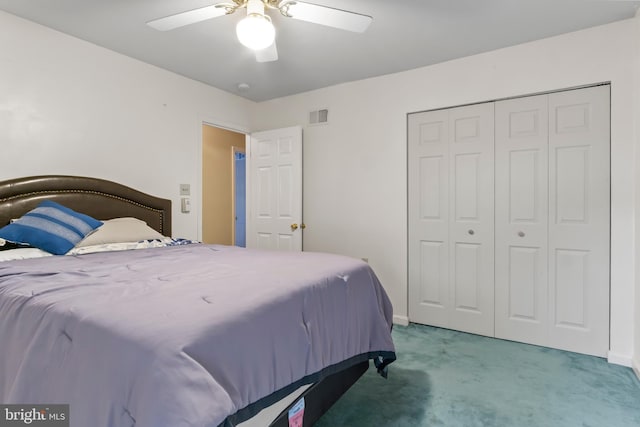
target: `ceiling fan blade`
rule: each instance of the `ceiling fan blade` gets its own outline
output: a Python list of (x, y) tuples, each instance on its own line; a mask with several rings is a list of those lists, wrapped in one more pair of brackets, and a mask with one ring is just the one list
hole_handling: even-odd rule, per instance
[(222, 5), (212, 5), (180, 13), (157, 19), (147, 22), (148, 25), (157, 30), (166, 31), (213, 18), (227, 14), (226, 8)]
[(367, 29), (373, 18), (369, 16), (343, 10), (297, 1), (285, 2), (288, 14), (293, 18), (322, 25), (328, 26), (354, 32), (361, 33)]
[(270, 62), (278, 60), (278, 54), (276, 45), (275, 40), (270, 46), (264, 49), (255, 51), (256, 59), (257, 62)]

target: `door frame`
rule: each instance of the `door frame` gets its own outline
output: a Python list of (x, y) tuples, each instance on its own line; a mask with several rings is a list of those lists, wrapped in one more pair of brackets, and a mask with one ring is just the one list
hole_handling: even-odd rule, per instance
[[(248, 127), (240, 124), (225, 121), (210, 117), (202, 117), (198, 121), (198, 132), (197, 130), (198, 140), (197, 146), (198, 148), (196, 170), (196, 183), (192, 187), (192, 200), (197, 194), (197, 205), (193, 203), (191, 212), (196, 214), (197, 230), (197, 240), (202, 241), (202, 209), (203, 191), (202, 184), (203, 170), (202, 163), (203, 141), (203, 126), (205, 125), (227, 130), (245, 135), (245, 140), (249, 140), (250, 131)], [(247, 150), (246, 144), (244, 149)]]

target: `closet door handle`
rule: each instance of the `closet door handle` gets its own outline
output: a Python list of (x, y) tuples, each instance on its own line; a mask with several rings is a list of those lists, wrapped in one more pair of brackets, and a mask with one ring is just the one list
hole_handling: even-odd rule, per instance
[(526, 234), (522, 231), (520, 231), (517, 233), (519, 237), (524, 237), (525, 235)]
[(468, 232), (469, 235), (474, 235), (475, 233), (473, 229), (469, 229)]

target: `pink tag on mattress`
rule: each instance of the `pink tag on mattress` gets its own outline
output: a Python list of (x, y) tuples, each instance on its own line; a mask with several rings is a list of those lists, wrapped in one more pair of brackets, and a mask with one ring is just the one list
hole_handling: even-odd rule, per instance
[(289, 410), (288, 415), (289, 423), (289, 427), (303, 427), (304, 406), (305, 408), (304, 396)]

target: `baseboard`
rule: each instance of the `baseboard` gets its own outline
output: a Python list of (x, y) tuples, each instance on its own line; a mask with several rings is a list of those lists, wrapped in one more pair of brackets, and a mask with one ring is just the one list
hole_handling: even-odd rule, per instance
[(634, 359), (632, 363), (632, 368), (636, 375), (639, 380), (640, 380), (640, 366)]
[(627, 355), (623, 355), (619, 354), (609, 351), (607, 357), (608, 364), (609, 363), (619, 365), (627, 367), (632, 367), (632, 359), (631, 357)]
[(407, 316), (403, 316), (395, 315), (393, 317), (393, 323), (402, 326), (408, 326), (409, 324), (409, 320)]

